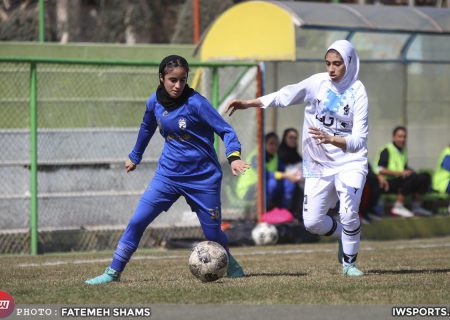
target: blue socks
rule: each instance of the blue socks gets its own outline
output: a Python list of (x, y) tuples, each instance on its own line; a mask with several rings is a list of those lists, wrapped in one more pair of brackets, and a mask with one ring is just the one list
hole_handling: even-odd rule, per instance
[(129, 246), (122, 242), (119, 242), (119, 243), (114, 253), (113, 259), (110, 265), (110, 267), (118, 272), (122, 272), (129, 261), (133, 253), (135, 252), (136, 248)]

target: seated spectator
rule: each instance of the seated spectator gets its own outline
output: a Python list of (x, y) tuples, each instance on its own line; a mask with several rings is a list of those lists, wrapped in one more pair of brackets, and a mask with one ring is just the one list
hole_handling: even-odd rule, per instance
[[(294, 171), (298, 171), (302, 172), (302, 158), (298, 150), (298, 143), (299, 135), (297, 129), (293, 128), (286, 128), (283, 133), (282, 140), (278, 149), (278, 157), (282, 163), (284, 163), (286, 167), (285, 169), (287, 172)], [(298, 220), (302, 220), (303, 201), (304, 191), (302, 182), (297, 189), (296, 187), (296, 193), (294, 194), (291, 207), (289, 209)]]
[[(406, 145), (407, 139), (407, 132), (406, 128), (402, 126), (398, 126), (392, 132), (393, 141), (383, 147), (378, 156), (377, 165), (377, 173), (383, 176), (387, 179), (389, 184), (387, 192), (397, 194), (396, 201), (391, 211), (393, 215), (405, 217), (412, 217), (415, 213), (416, 215), (429, 216), (433, 214), (430, 211), (425, 209), (421, 206), (422, 195), (429, 190), (431, 183), (431, 176), (427, 173), (416, 173), (413, 169), (408, 166)], [(405, 200), (408, 195), (412, 195), (413, 199), (411, 207), (411, 211), (405, 207)]]
[(436, 169), (434, 173), (433, 180), (433, 189), (441, 193), (450, 193), (450, 144), (442, 151), (438, 159)]
[(373, 171), (372, 167), (369, 162), (368, 168), (369, 169), (363, 191), (360, 205), (359, 210), (361, 221), (367, 223), (371, 221), (371, 214), (376, 216), (380, 213), (376, 211), (376, 207), (378, 203), (380, 197), (381, 191), (388, 191), (389, 187), (389, 183), (388, 182), (383, 175), (378, 175)]
[(296, 166), (302, 163), (302, 158), (298, 151), (298, 140), (299, 136), (298, 131), (294, 128), (289, 128), (284, 131), (281, 143), (278, 150), (278, 156), (281, 161), (287, 166), (291, 165)]
[[(265, 150), (266, 172), (266, 210), (268, 211), (275, 207), (289, 209), (291, 208), (298, 185), (297, 183), (301, 180), (301, 176), (300, 172), (285, 171), (285, 166), (283, 162), (279, 160), (277, 153), (279, 144), (278, 136), (273, 131), (265, 136)], [(239, 176), (237, 183), (237, 188), (236, 193), (239, 198), (244, 199), (253, 199), (256, 191), (256, 186), (258, 178), (257, 173), (257, 150), (255, 150), (248, 156), (248, 160), (252, 167), (243, 175)]]
[[(442, 151), (438, 159), (437, 165), (433, 177), (433, 189), (441, 193), (446, 193), (450, 194), (450, 144)], [(448, 211), (450, 215), (450, 204), (449, 206)]]

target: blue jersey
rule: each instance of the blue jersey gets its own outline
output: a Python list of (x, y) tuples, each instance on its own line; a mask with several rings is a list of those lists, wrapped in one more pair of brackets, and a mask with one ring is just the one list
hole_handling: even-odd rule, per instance
[(241, 145), (233, 129), (203, 96), (195, 91), (183, 105), (173, 110), (169, 111), (158, 102), (154, 93), (146, 103), (146, 109), (135, 146), (129, 156), (130, 160), (136, 164), (140, 163), (144, 152), (157, 127), (165, 140), (163, 150), (159, 160), (155, 178), (187, 187), (208, 190), (220, 188), (222, 172), (214, 147), (214, 133), (220, 136), (226, 147), (226, 156), (241, 150)]

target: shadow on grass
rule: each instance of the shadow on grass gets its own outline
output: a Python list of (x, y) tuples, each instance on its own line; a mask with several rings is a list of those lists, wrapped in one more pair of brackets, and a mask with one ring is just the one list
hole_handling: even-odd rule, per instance
[(245, 274), (245, 277), (275, 277), (284, 276), (295, 277), (306, 276), (307, 274), (308, 273), (291, 272), (293, 273), (287, 272), (275, 273), (263, 272), (261, 273), (249, 273)]
[(450, 269), (446, 268), (447, 269), (418, 269), (420, 270), (410, 269), (390, 270), (385, 270), (377, 269), (369, 270), (368, 269), (367, 274), (411, 274), (440, 273), (449, 273)]

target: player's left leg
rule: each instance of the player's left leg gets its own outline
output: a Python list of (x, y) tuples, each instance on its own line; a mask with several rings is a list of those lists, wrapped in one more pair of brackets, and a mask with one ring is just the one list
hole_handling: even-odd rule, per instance
[(341, 236), (343, 259), (342, 257), (343, 271), (344, 274), (350, 276), (362, 276), (363, 272), (356, 268), (356, 261), (360, 246), (360, 230), (359, 207), (365, 182), (365, 176), (363, 173), (355, 171), (351, 171), (349, 172), (339, 173), (336, 177), (335, 183), (337, 192), (340, 200), (340, 206), (339, 211), (342, 228), (342, 238)]
[(95, 285), (104, 284), (120, 280), (120, 276), (131, 257), (137, 248), (144, 231), (151, 222), (163, 211), (167, 211), (170, 207), (177, 199), (179, 195), (176, 189), (167, 183), (163, 183), (154, 178), (144, 193), (141, 198), (130, 221), (127, 226), (115, 250), (111, 264), (106, 269), (104, 273), (94, 278), (85, 281), (86, 284)]
[(224, 247), (227, 252), (229, 257), (229, 261), (227, 273), (228, 277), (236, 278), (244, 276), (244, 272), (241, 266), (231, 254), (228, 247), (228, 240), (226, 235), (221, 229), (221, 212), (220, 189), (212, 192), (207, 192), (200, 190), (196, 190), (183, 188), (183, 194), (185, 197), (193, 212), (196, 212), (206, 239), (211, 241), (215, 241)]

